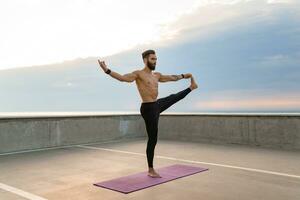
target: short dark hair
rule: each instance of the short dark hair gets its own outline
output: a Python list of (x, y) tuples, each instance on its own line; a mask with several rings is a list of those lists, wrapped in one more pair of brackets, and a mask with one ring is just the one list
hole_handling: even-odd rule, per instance
[(151, 54), (155, 54), (155, 51), (151, 49), (149, 49), (147, 50), (142, 53), (142, 57), (143, 59), (147, 57)]

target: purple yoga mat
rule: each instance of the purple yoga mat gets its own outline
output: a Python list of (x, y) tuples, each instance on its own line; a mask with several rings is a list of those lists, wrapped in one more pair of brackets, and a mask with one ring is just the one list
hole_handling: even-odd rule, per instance
[(154, 178), (147, 176), (148, 172), (147, 171), (126, 176), (114, 179), (93, 184), (93, 185), (109, 189), (127, 194), (128, 193), (133, 192), (139, 190), (166, 182), (186, 176), (187, 176), (204, 171), (208, 170), (208, 168), (204, 168), (200, 167), (186, 165), (180, 164), (176, 164), (170, 166), (154, 169), (160, 174), (161, 178)]

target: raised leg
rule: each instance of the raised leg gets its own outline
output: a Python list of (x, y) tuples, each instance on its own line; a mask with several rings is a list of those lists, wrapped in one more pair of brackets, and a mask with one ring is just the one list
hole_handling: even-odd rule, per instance
[(178, 92), (179, 93), (172, 94), (166, 97), (158, 99), (157, 101), (159, 105), (159, 107), (160, 113), (167, 109), (174, 104), (185, 97), (188, 94), (193, 90), (189, 87), (183, 90)]

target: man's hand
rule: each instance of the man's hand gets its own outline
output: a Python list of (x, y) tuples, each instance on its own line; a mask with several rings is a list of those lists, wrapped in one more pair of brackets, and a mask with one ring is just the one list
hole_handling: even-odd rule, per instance
[(98, 58), (98, 62), (100, 66), (103, 70), (105, 72), (106, 72), (108, 68), (107, 67), (105, 63), (105, 61), (100, 61)]
[(188, 74), (184, 74), (184, 78), (187, 79), (192, 77), (192, 74), (190, 73), (186, 73)]

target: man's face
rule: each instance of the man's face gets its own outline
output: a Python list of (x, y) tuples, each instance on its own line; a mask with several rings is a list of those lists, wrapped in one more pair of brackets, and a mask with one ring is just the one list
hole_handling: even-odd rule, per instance
[(157, 58), (155, 54), (150, 54), (148, 58), (147, 59), (147, 63), (146, 63), (148, 68), (152, 70), (156, 70), (155, 69)]

